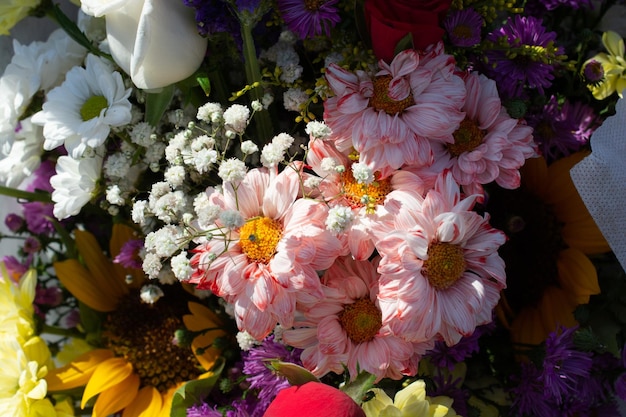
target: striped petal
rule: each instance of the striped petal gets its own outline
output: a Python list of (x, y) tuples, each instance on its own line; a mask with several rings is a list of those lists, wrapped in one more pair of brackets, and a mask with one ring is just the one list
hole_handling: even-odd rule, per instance
[(134, 401), (138, 393), (140, 381), (139, 375), (131, 374), (120, 383), (109, 388), (101, 392), (98, 397), (94, 406), (93, 413), (93, 417), (105, 417), (123, 409)]
[(108, 389), (129, 379), (133, 371), (132, 364), (122, 358), (118, 358), (114, 357), (104, 361), (94, 371), (85, 388), (81, 403), (81, 408), (84, 408), (87, 401), (96, 395)]
[(145, 386), (139, 390), (133, 402), (126, 407), (122, 413), (122, 417), (152, 417), (159, 416), (163, 407), (163, 402), (161, 394), (157, 390), (157, 389), (151, 386)]
[(50, 370), (46, 376), (46, 380), (48, 385), (48, 391), (59, 391), (71, 389), (86, 385), (97, 367), (105, 361), (113, 357), (113, 352), (106, 349), (96, 349), (85, 353), (74, 360), (69, 364), (60, 368)]

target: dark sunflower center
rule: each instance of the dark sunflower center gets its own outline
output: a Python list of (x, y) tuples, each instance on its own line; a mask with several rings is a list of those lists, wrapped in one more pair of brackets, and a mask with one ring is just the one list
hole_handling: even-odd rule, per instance
[(140, 378), (141, 386), (152, 386), (162, 393), (179, 383), (197, 378), (200, 374), (200, 366), (191, 349), (178, 346), (173, 343), (175, 331), (184, 327), (181, 317), (187, 313), (185, 295), (168, 293), (152, 305), (142, 303), (137, 292), (132, 292), (121, 300), (117, 310), (108, 315), (103, 334), (106, 347), (114, 352), (115, 356), (122, 357), (132, 364), (134, 371)]
[(477, 125), (475, 121), (466, 118), (461, 123), (459, 128), (453, 134), (454, 140), (454, 144), (448, 144), (447, 147), (449, 152), (452, 156), (457, 157), (463, 153), (472, 151), (480, 145), (483, 141), (485, 134)]
[(342, 190), (344, 197), (349, 205), (354, 208), (367, 207), (367, 211), (371, 212), (375, 211), (376, 205), (380, 205), (384, 203), (385, 197), (392, 191), (391, 182), (389, 178), (378, 180), (379, 174), (375, 173), (375, 180), (369, 184), (360, 184), (354, 177), (351, 169), (347, 169), (342, 174), (341, 180), (342, 182)]
[(378, 332), (382, 326), (382, 313), (369, 298), (362, 298), (351, 304), (345, 305), (343, 311), (339, 313), (339, 320), (342, 327), (346, 332), (348, 336), (353, 342), (358, 344), (372, 340)]
[(377, 110), (384, 110), (387, 114), (394, 115), (400, 113), (407, 108), (415, 104), (412, 93), (410, 93), (406, 98), (399, 100), (395, 100), (389, 97), (388, 91), (389, 85), (392, 79), (392, 75), (383, 75), (375, 78), (373, 82), (373, 94), (369, 101), (369, 105)]
[(561, 235), (562, 225), (556, 217), (551, 207), (523, 188), (512, 190), (499, 189), (489, 190), (487, 210), (491, 214), (490, 222), (493, 227), (503, 230), (507, 236), (507, 241), (499, 248), (499, 253), (505, 262), (507, 281), (506, 297), (512, 308), (517, 311), (523, 307), (536, 305), (540, 301), (544, 291), (548, 286), (557, 285), (558, 270), (556, 262), (559, 252), (567, 247)]
[(463, 248), (457, 245), (444, 242), (434, 242), (429, 245), (427, 253), (429, 258), (423, 262), (422, 273), (433, 287), (439, 290), (445, 290), (451, 286), (460, 279), (466, 269), (466, 265)]

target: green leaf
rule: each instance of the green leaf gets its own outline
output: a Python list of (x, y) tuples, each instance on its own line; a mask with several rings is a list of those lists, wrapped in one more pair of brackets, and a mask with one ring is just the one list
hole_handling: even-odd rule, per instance
[(167, 109), (174, 94), (174, 84), (161, 89), (161, 91), (157, 93), (146, 93), (146, 111), (145, 118), (147, 123), (156, 127)]
[(299, 386), (309, 382), (319, 382), (318, 378), (314, 376), (311, 372), (301, 366), (292, 363), (275, 360), (271, 360), (268, 365), (269, 368), (278, 374), (286, 378), (291, 385)]
[(347, 384), (340, 389), (353, 399), (356, 403), (360, 405), (363, 401), (365, 395), (373, 386), (376, 379), (376, 376), (367, 372), (361, 372), (355, 379)]
[(94, 345), (99, 345), (101, 341), (101, 335), (102, 325), (104, 318), (103, 314), (91, 308), (82, 302), (79, 301), (79, 311), (81, 324), (86, 335), (86, 340)]
[(58, 219), (47, 216), (45, 216), (47, 220), (51, 222), (62, 241), (65, 247), (65, 255), (69, 258), (78, 258), (78, 254), (74, 239), (71, 236), (69, 231), (56, 220)]
[(405, 50), (412, 49), (414, 49), (413, 36), (411, 32), (410, 32), (400, 40), (396, 45), (394, 51), (394, 55), (396, 55), (401, 52)]
[(199, 403), (208, 396), (218, 380), (221, 373), (224, 367), (225, 362), (223, 358), (219, 358), (212, 370), (212, 374), (206, 378), (189, 381), (176, 391), (173, 397), (171, 410), (170, 411), (170, 417), (186, 417), (188, 408)]
[(210, 95), (211, 89), (211, 83), (209, 78), (207, 74), (205, 73), (198, 74), (198, 75), (196, 79), (199, 85), (202, 89), (204, 93), (207, 97)]

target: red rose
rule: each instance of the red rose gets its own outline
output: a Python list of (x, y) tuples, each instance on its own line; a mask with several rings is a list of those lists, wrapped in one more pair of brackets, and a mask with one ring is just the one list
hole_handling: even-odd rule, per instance
[(366, 21), (370, 34), (373, 51), (377, 58), (389, 62), (393, 59), (396, 46), (398, 42), (411, 33), (413, 37), (413, 44), (415, 49), (423, 49), (441, 40), (445, 32), (440, 26), (440, 22), (445, 16), (451, 4), (451, 0), (365, 0), (364, 8)]
[(365, 417), (365, 413), (356, 402), (343, 392), (331, 386), (318, 382), (308, 382), (299, 386), (292, 386), (279, 392), (275, 399), (271, 402), (263, 417)]

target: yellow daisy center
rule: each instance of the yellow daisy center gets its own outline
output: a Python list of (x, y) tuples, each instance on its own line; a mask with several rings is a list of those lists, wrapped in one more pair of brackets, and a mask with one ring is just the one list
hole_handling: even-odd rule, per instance
[(239, 230), (240, 238), (239, 242), (244, 254), (253, 262), (268, 263), (275, 253), (277, 245), (282, 235), (282, 225), (276, 220), (266, 217), (258, 217), (247, 221)]
[(460, 127), (453, 133), (454, 140), (454, 144), (448, 144), (447, 147), (449, 152), (452, 156), (457, 157), (463, 153), (472, 151), (482, 143), (485, 135), (485, 132), (478, 127), (475, 121), (466, 118), (461, 123)]
[(357, 182), (353, 175), (351, 170), (348, 169), (342, 173), (342, 192), (349, 205), (353, 208), (367, 207), (366, 211), (371, 214), (375, 211), (376, 205), (380, 205), (384, 203), (385, 197), (392, 191), (391, 182), (389, 178), (378, 180), (379, 174), (375, 173), (375, 180), (369, 184), (362, 184)]
[(83, 121), (87, 121), (99, 116), (103, 109), (107, 108), (108, 104), (107, 99), (103, 96), (93, 96), (87, 99), (79, 111)]
[(427, 253), (429, 258), (423, 262), (422, 273), (433, 287), (439, 290), (444, 290), (455, 284), (466, 270), (466, 265), (463, 248), (457, 245), (443, 242), (434, 242), (429, 245)]
[(103, 335), (105, 346), (118, 357), (122, 357), (132, 364), (135, 373), (139, 376), (141, 386), (152, 386), (162, 393), (182, 382), (195, 379), (201, 374), (200, 364), (189, 347), (176, 346), (173, 342), (176, 331), (185, 327), (180, 317), (187, 313), (185, 296), (180, 289), (176, 294), (168, 293), (153, 305), (142, 303), (137, 292), (133, 292), (122, 299), (117, 309), (108, 315), (104, 327)]
[(389, 83), (390, 83), (393, 77), (390, 75), (383, 75), (375, 78), (373, 82), (374, 90), (372, 97), (370, 98), (369, 105), (377, 110), (384, 110), (387, 114), (394, 115), (400, 113), (409, 107), (415, 104), (412, 93), (411, 93), (405, 98), (401, 100), (395, 100), (389, 97), (388, 92)]
[(372, 340), (378, 332), (382, 326), (382, 313), (369, 298), (362, 298), (351, 304), (346, 305), (343, 310), (339, 313), (339, 320), (342, 327), (346, 332), (348, 336), (353, 342), (358, 344)]
[(472, 37), (473, 33), (472, 29), (469, 25), (465, 24), (461, 24), (454, 27), (453, 32), (454, 36), (461, 39), (469, 39)]

